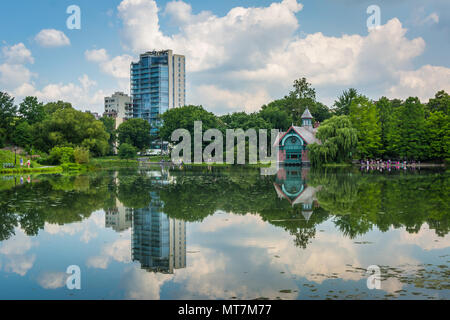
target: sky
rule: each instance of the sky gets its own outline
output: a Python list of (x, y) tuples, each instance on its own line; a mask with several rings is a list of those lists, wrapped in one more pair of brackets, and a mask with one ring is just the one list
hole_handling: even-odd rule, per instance
[[(294, 79), (305, 77), (316, 90), (318, 100), (330, 106), (343, 91), (351, 87), (373, 99), (383, 96), (405, 99), (410, 96), (417, 96), (425, 103), (440, 90), (450, 91), (450, 1), (446, 0), (277, 0), (217, 0), (213, 1), (97, 0), (3, 0), (0, 8), (0, 90), (10, 93), (18, 104), (26, 95), (36, 96), (44, 102), (62, 100), (71, 102), (75, 108), (102, 113), (104, 109), (103, 98), (117, 91), (129, 92), (129, 62), (138, 60), (139, 54), (151, 50), (171, 49), (186, 56), (187, 104), (203, 105), (206, 110), (219, 114), (240, 111), (253, 112), (273, 100), (282, 98), (290, 92)], [(69, 29), (66, 22), (71, 15), (66, 9), (73, 4), (80, 8), (80, 29)], [(380, 8), (380, 25), (369, 29), (367, 24), (373, 14), (366, 11), (371, 4)]]

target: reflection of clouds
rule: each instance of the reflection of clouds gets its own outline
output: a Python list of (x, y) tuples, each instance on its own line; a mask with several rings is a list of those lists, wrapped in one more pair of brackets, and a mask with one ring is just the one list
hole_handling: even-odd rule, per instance
[(16, 228), (15, 235), (8, 239), (0, 243), (0, 265), (4, 271), (8, 272), (12, 272), (23, 276), (32, 268), (36, 257), (35, 254), (26, 254), (32, 247), (37, 246), (37, 242), (33, 242), (31, 238), (25, 234), (23, 230), (19, 228)]
[(391, 277), (384, 280), (381, 283), (381, 290), (385, 291), (385, 292), (396, 295), (399, 293), (395, 291), (403, 290), (402, 289), (404, 284), (399, 280), (397, 278)]
[(160, 290), (162, 285), (167, 281), (173, 278), (175, 276), (172, 274), (165, 274), (149, 272), (140, 268), (139, 266), (135, 265), (131, 269), (126, 272), (124, 276), (126, 279), (126, 289), (125, 298), (130, 299), (145, 300), (143, 299), (155, 300), (160, 299)]
[[(236, 297), (240, 299), (249, 299), (261, 297), (274, 298), (281, 296), (287, 299), (293, 299), (297, 297), (297, 292), (285, 293), (283, 294), (278, 291), (281, 289), (274, 286), (275, 282), (271, 283), (269, 278), (263, 281), (258, 277), (254, 277), (250, 274), (244, 274), (242, 269), (239, 268), (240, 261), (235, 261), (221, 252), (209, 248), (196, 246), (189, 249), (197, 253), (189, 255), (189, 262), (186, 269), (177, 269), (174, 274), (163, 274), (148, 272), (141, 269), (136, 265), (129, 269), (124, 275), (126, 286), (126, 298), (131, 299), (160, 299), (161, 288), (167, 282), (171, 281), (176, 284), (184, 287), (174, 299), (227, 299), (231, 297)], [(281, 283), (282, 288), (297, 289), (292, 280), (288, 280)], [(233, 265), (237, 266), (239, 270), (233, 270)], [(243, 281), (245, 277), (247, 280)]]
[(97, 238), (98, 234), (97, 230), (104, 227), (104, 211), (100, 210), (92, 213), (90, 217), (80, 222), (76, 222), (62, 225), (46, 223), (45, 222), (44, 231), (52, 235), (63, 235), (67, 234), (72, 236), (81, 233), (80, 240), (87, 244), (92, 239)]
[[(214, 216), (214, 219), (208, 219), (208, 217), (196, 228), (200, 232), (214, 232), (218, 230), (233, 226), (237, 224), (244, 225), (250, 225), (253, 227), (257, 226), (260, 227), (264, 227), (267, 223), (263, 221), (259, 215), (246, 214), (248, 215), (237, 215), (227, 214), (222, 211), (217, 211)], [(232, 219), (230, 219), (230, 215), (232, 215)]]
[(42, 288), (46, 289), (55, 289), (60, 288), (64, 286), (68, 276), (68, 274), (61, 272), (47, 272), (40, 274), (37, 280), (37, 281)]
[(8, 257), (8, 261), (6, 262), (4, 266), (4, 270), (7, 272), (13, 272), (23, 276), (32, 268), (36, 257), (35, 254), (33, 254), (28, 256), (24, 255), (12, 255)]
[(16, 228), (15, 235), (8, 239), (1, 242), (0, 245), (0, 254), (9, 255), (13, 254), (18, 255), (25, 254), (34, 245), (30, 237), (26, 235), (22, 229)]
[(86, 263), (88, 267), (103, 269), (106, 269), (112, 260), (119, 262), (126, 263), (131, 262), (131, 230), (127, 230), (122, 233), (121, 238), (114, 241), (103, 246), (100, 255), (88, 258)]
[(429, 250), (440, 249), (450, 247), (450, 238), (447, 234), (445, 237), (439, 237), (435, 232), (435, 231), (429, 228), (428, 224), (423, 224), (420, 229), (418, 233), (409, 233), (403, 229), (400, 235), (400, 240), (399, 238), (400, 243), (405, 244), (412, 244), (416, 245), (425, 250)]

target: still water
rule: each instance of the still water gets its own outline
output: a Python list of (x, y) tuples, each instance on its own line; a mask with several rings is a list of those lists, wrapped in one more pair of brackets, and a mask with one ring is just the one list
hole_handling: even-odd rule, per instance
[[(14, 177), (0, 176), (0, 299), (289, 299), (450, 299), (450, 236), (450, 175), (444, 171), (404, 170), (389, 172), (367, 172), (356, 169), (331, 169), (318, 171), (298, 168), (281, 168), (275, 176), (261, 176), (258, 169), (209, 169), (171, 170), (155, 168), (108, 170), (74, 176), (60, 175), (18, 176)], [(67, 268), (72, 265), (80, 266), (81, 290), (69, 290), (66, 285)], [(380, 267), (380, 288), (369, 289), (367, 268), (374, 265)]]

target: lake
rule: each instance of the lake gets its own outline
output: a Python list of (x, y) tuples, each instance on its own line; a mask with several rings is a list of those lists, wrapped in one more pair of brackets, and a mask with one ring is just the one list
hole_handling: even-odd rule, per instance
[[(416, 170), (369, 171), (356, 168), (330, 168), (318, 170), (294, 167), (281, 168), (275, 176), (261, 176), (259, 169), (203, 167), (179, 170), (156, 167), (130, 168), (75, 175), (0, 176), (0, 299), (450, 299), (450, 185), (449, 174), (443, 170)], [(69, 290), (66, 284), (68, 266), (79, 266), (81, 289)]]

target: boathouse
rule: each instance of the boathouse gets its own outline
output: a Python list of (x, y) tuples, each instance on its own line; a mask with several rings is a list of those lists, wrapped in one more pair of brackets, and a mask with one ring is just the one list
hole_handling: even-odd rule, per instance
[(286, 132), (280, 132), (274, 144), (278, 147), (278, 164), (295, 165), (309, 165), (310, 163), (307, 147), (310, 144), (316, 143), (320, 144), (321, 143), (316, 137), (317, 127), (313, 127), (312, 122), (313, 118), (308, 108), (304, 112), (301, 118), (302, 119), (302, 123), (301, 127), (292, 125)]

